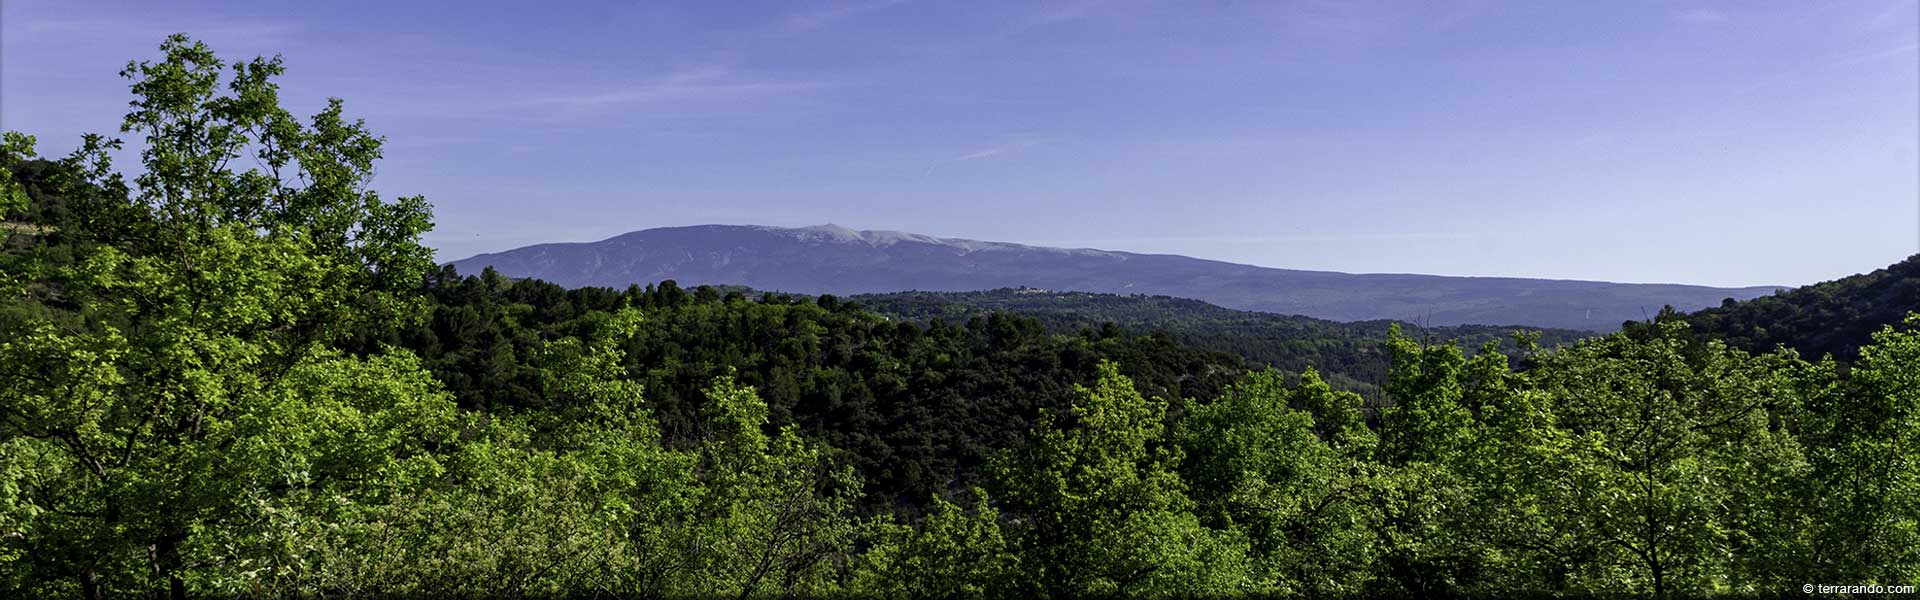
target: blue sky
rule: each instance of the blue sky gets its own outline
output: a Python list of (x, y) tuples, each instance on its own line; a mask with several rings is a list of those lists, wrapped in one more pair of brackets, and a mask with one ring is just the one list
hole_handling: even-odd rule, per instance
[(390, 141), (375, 187), (387, 195), (424, 194), (435, 204), (439, 229), (428, 238), (446, 260), (543, 241), (593, 240), (648, 227), (710, 223), (851, 226), (993, 240), (1173, 253), (1286, 268), (1730, 284), (1803, 284), (1878, 268), (1920, 250), (1920, 8), (1914, 0), (1733, 2), (1281, 2), (1233, 1), (528, 3), (7, 1), (0, 5), (0, 127), (39, 135), (44, 151), (68, 152), (82, 132), (112, 132), (129, 98), (117, 72), (128, 59), (151, 58), (165, 33), (187, 31), (230, 58), (283, 53), (288, 67), (282, 95), (303, 114), (334, 95)]

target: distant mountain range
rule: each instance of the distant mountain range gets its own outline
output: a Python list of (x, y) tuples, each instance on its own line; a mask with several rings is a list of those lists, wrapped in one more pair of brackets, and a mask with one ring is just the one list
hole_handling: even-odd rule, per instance
[(1170, 296), (1197, 299), (1230, 308), (1348, 321), (1391, 319), (1436, 325), (1485, 324), (1548, 327), (1602, 331), (1617, 329), (1623, 321), (1644, 319), (1666, 305), (1689, 311), (1773, 293), (1778, 287), (1721, 288), (1671, 284), (1629, 284), (1591, 281), (1397, 274), (1362, 274), (1270, 268), (1172, 255), (1048, 247), (937, 237), (890, 231), (859, 231), (832, 225), (798, 228), (721, 225), (645, 229), (596, 242), (540, 244), (451, 262), (462, 273), (476, 273), (489, 266), (508, 276), (541, 279), (566, 286), (622, 287), (673, 279), (684, 286), (732, 284), (803, 294), (853, 294), (904, 291), (966, 291), (1028, 286), (1053, 290)]

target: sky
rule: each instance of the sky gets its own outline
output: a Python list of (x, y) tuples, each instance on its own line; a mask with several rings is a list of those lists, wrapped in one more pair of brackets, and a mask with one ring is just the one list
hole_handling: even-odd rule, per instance
[(1679, 1), (1353, 2), (1206, 0), (711, 2), (128, 2), (0, 1), (0, 128), (37, 135), (44, 155), (71, 152), (83, 132), (115, 133), (130, 97), (118, 72), (130, 60), (153, 60), (164, 35), (186, 31), (228, 59), (283, 55), (282, 100), (307, 115), (335, 96), (388, 142), (373, 187), (387, 196), (426, 195), (439, 227), (426, 238), (444, 261), (541, 242), (595, 240), (645, 228), (699, 224), (836, 225), (976, 239), (1175, 254), (1285, 268), (1737, 285), (1804, 284), (1872, 270), (1920, 252), (1920, 3), (1915, 0), (1686, 2)]

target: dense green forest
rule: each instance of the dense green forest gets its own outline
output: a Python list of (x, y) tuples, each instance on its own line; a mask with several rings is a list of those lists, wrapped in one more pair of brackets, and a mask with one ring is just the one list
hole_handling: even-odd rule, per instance
[(382, 141), (335, 102), (304, 121), (280, 107), (277, 58), (223, 64), (204, 46), (176, 35), (158, 60), (128, 66), (134, 100), (120, 133), (137, 137), (138, 170), (120, 174), (121, 141), (91, 134), (67, 158), (39, 159), (31, 137), (8, 132), (0, 146), (0, 213), (9, 235), (0, 259), (0, 595), (11, 597), (227, 596), (640, 597), (1516, 596), (1742, 596), (1798, 594), (1805, 583), (1910, 585), (1920, 580), (1920, 315), (1876, 329), (1848, 368), (1785, 351), (1752, 352), (1697, 334), (1677, 318), (1549, 349), (1529, 334), (1472, 351), (1390, 328), (1380, 343), (1382, 411), (1313, 370), (1251, 369), (1236, 355), (1112, 328), (1051, 332), (1042, 320), (1000, 314), (924, 322), (892, 319), (831, 297), (752, 296), (715, 288), (574, 289), (439, 268), (419, 238), (433, 223), (424, 197), (387, 198), (369, 190)]
[(1070, 397), (1074, 384), (1091, 381), (1103, 360), (1122, 365), (1143, 392), (1167, 398), (1212, 397), (1247, 370), (1234, 356), (1178, 345), (1161, 336), (1124, 335), (1110, 331), (1048, 336), (1035, 321), (1006, 314), (977, 315), (950, 326), (945, 320), (923, 325), (889, 320), (828, 296), (806, 299), (780, 294), (748, 294), (703, 286), (686, 291), (671, 282), (619, 291), (597, 288), (568, 289), (536, 280), (511, 281), (490, 270), (465, 278), (446, 266), (427, 279), (431, 316), (413, 327), (380, 331), (350, 344), (359, 353), (390, 345), (411, 350), (466, 409), (522, 412), (545, 409), (551, 401), (541, 390), (540, 351), (553, 340), (589, 335), (603, 321), (623, 309), (637, 309), (645, 316), (620, 343), (622, 369), (647, 390), (647, 407), (669, 447), (691, 446), (706, 433), (700, 414), (706, 389), (716, 377), (729, 376), (755, 389), (768, 406), (771, 423), (797, 426), (804, 435), (826, 442), (866, 480), (862, 512), (918, 511), (933, 495), (957, 493), (980, 483), (980, 469), (996, 450), (1020, 445), (1025, 430), (1040, 412)]
[(1371, 400), (1379, 398), (1379, 386), (1386, 378), (1388, 361), (1383, 343), (1396, 325), (1408, 337), (1431, 342), (1455, 341), (1472, 353), (1489, 341), (1510, 340), (1514, 334), (1525, 330), (1539, 335), (1540, 346), (1554, 347), (1596, 335), (1586, 331), (1472, 325), (1432, 327), (1386, 321), (1339, 322), (1307, 317), (1230, 309), (1195, 300), (1165, 296), (1105, 294), (1010, 288), (975, 292), (908, 292), (858, 295), (848, 298), (878, 313), (921, 321), (940, 319), (956, 322), (1003, 312), (1036, 319), (1047, 331), (1059, 333), (1101, 331), (1110, 326), (1129, 334), (1164, 333), (1180, 344), (1237, 355), (1255, 367), (1270, 367), (1293, 374), (1313, 366), (1336, 389), (1357, 392)]
[(1779, 292), (1775, 294), (1745, 301), (1728, 301), (1719, 307), (1693, 312), (1685, 317), (1698, 332), (1751, 352), (1767, 352), (1784, 345), (1810, 357), (1833, 355), (1844, 363), (1857, 359), (1857, 349), (1868, 344), (1873, 333), (1902, 321), (1908, 313), (1920, 308), (1920, 254), (1890, 266), (1868, 273)]

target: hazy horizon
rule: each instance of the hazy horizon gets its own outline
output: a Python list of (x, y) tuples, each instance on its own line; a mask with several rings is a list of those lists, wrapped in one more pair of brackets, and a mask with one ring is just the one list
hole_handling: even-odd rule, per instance
[(1920, 250), (1920, 6), (1911, 0), (1801, 4), (1638, 2), (1601, 5), (1471, 2), (1436, 8), (1387, 3), (1193, 4), (1133, 1), (946, 5), (905, 1), (655, 5), (471, 3), (459, 11), (402, 6), (11, 1), (0, 12), (0, 128), (35, 134), (48, 155), (68, 152), (84, 132), (114, 133), (129, 96), (117, 73), (129, 58), (154, 59), (162, 36), (184, 30), (227, 58), (279, 53), (286, 58), (283, 100), (305, 114), (333, 95), (389, 141), (374, 188), (388, 196), (425, 194), (441, 226), (427, 238), (445, 261), (537, 243), (596, 240), (639, 229), (700, 224), (836, 225), (968, 239), (1162, 253), (1288, 269), (1753, 286), (1806, 284), (1873, 270)]

